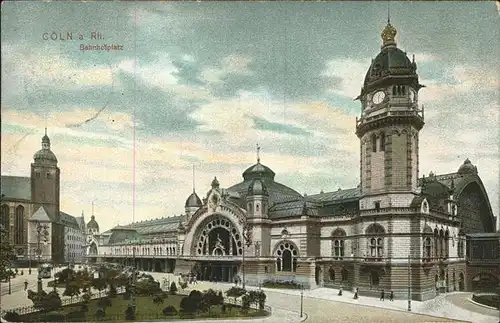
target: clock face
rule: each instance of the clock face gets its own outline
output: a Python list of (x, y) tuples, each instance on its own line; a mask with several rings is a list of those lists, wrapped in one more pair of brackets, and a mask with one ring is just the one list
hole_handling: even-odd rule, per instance
[(379, 91), (375, 93), (373, 97), (373, 103), (378, 104), (382, 103), (385, 97), (385, 93), (383, 91)]

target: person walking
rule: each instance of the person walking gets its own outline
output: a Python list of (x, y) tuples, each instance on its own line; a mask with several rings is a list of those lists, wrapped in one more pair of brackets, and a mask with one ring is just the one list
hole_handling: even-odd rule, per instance
[(381, 293), (380, 300), (383, 301), (384, 301), (385, 297), (385, 293), (383, 288), (381, 291)]
[(354, 295), (354, 299), (358, 299), (358, 288), (356, 288), (355, 291)]
[(392, 290), (390, 293), (390, 301), (393, 301), (394, 299), (394, 294)]
[(342, 287), (341, 285), (338, 292), (338, 296), (342, 296)]
[(28, 283), (27, 278), (24, 283), (24, 289), (26, 292), (28, 285)]

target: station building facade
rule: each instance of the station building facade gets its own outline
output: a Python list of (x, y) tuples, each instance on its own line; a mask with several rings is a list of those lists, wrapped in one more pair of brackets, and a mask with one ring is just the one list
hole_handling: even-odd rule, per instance
[(305, 196), (275, 180), (275, 172), (258, 161), (243, 172), (243, 181), (223, 189), (216, 177), (202, 199), (193, 191), (186, 201), (184, 215), (139, 222), (113, 228), (94, 238), (88, 258), (92, 261), (117, 262), (147, 270), (187, 273), (193, 272), (202, 280), (232, 281), (237, 274), (249, 284), (257, 285), (267, 281), (292, 281), (307, 287), (359, 288), (360, 294), (378, 294), (381, 289), (394, 291), (396, 297), (407, 297), (407, 288), (411, 285), (411, 297), (416, 300), (428, 300), (440, 293), (466, 289), (467, 274), (466, 244), (467, 234), (495, 232), (495, 222), (486, 191), (476, 168), (468, 159), (454, 172), (419, 177), (419, 133), (424, 125), (424, 110), (419, 104), (419, 90), (424, 86), (420, 84), (415, 59), (411, 60), (395, 43), (396, 30), (389, 22), (381, 34), (383, 42), (381, 50), (369, 67), (358, 99), (363, 107), (354, 129), (360, 143), (360, 183), (359, 187)]

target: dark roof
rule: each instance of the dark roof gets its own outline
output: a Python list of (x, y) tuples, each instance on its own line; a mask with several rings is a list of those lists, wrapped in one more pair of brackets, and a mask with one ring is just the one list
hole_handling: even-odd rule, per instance
[(163, 218), (144, 221), (132, 223), (124, 226), (120, 226), (119, 228), (126, 229), (134, 229), (141, 235), (146, 235), (154, 233), (158, 233), (177, 230), (179, 222), (182, 220), (182, 216), (175, 216), (171, 217), (167, 217)]
[[(267, 179), (262, 179), (267, 188), (269, 196), (270, 205), (286, 201), (295, 200), (299, 198), (302, 198), (301, 194), (290, 188), (273, 180)], [(226, 190), (238, 193), (240, 197), (240, 203), (245, 201), (246, 197), (248, 193), (248, 189), (251, 182), (251, 180), (247, 180), (238, 184), (234, 185)]]
[(107, 244), (115, 244), (122, 243), (130, 241), (139, 240), (140, 236), (136, 230), (134, 229), (119, 226), (109, 230), (111, 231), (111, 235), (109, 239)]
[(87, 224), (86, 227), (89, 228), (94, 228), (99, 230), (99, 226), (96, 220), (95, 221), (95, 216), (93, 215), (92, 214), (91, 219)]
[(301, 200), (289, 201), (276, 204), (269, 209), (269, 217), (273, 219), (286, 218), (290, 217), (311, 216), (318, 216), (318, 210), (317, 205), (313, 202), (300, 199)]
[(366, 85), (381, 77), (392, 74), (415, 74), (415, 69), (412, 63), (405, 53), (401, 50), (395, 46), (384, 46), (381, 51), (372, 62), (372, 63), (366, 75), (364, 84)]
[(57, 163), (58, 161), (54, 153), (49, 149), (41, 149), (34, 154), (33, 159), (37, 162), (44, 160), (45, 160)]
[(275, 174), (270, 168), (262, 164), (261, 164), (259, 160), (258, 163), (254, 165), (251, 166), (244, 171), (243, 176), (244, 180), (246, 181), (258, 178), (269, 180), (274, 180)]
[(360, 188), (353, 188), (351, 189), (346, 189), (323, 193), (312, 195), (307, 196), (306, 199), (310, 201), (319, 202), (330, 204), (345, 202), (354, 201), (359, 199), (361, 195), (361, 191)]
[(460, 174), (477, 174), (477, 167), (473, 165), (469, 159), (467, 158), (461, 166), (459, 167), (458, 172)]
[(8, 199), (31, 200), (31, 177), (7, 176), (1, 176), (1, 192), (4, 196), (3, 199)]
[(202, 206), (202, 202), (198, 195), (193, 191), (193, 192), (188, 198), (185, 203), (185, 207), (198, 207)]
[(66, 226), (72, 227), (72, 228), (76, 229), (80, 229), (80, 227), (75, 217), (72, 216), (64, 212), (60, 211), (60, 219), (62, 223)]

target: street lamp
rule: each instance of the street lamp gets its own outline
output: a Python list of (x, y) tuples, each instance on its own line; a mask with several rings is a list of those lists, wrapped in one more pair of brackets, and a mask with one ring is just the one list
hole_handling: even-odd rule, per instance
[(410, 311), (411, 311), (411, 265), (410, 261), (411, 261), (410, 255), (408, 255), (408, 306), (407, 310)]
[(36, 225), (37, 239), (37, 248), (38, 260), (38, 277), (37, 288), (38, 292), (41, 292), (42, 290), (41, 263), (41, 258), (42, 252), (40, 244), (41, 238), (43, 236), (45, 245), (47, 244), (49, 235), (48, 228), (49, 228), (47, 224), (43, 224), (43, 225), (39, 222), (38, 221)]
[(252, 243), (251, 238), (251, 228), (249, 225), (245, 224), (243, 228), (243, 234), (244, 242), (242, 246), (242, 273), (243, 279), (242, 286), (244, 290), (245, 288), (245, 280), (246, 282), (245, 275), (245, 247), (249, 247)]
[(133, 255), (133, 268), (131, 280), (132, 280), (130, 288), (130, 306), (132, 309), (132, 319), (135, 319), (136, 308), (135, 299), (135, 290), (136, 270), (136, 266), (135, 249), (135, 245), (134, 243), (132, 247)]
[(11, 278), (12, 272), (10, 260), (9, 261), (9, 267), (8, 280), (9, 286), (8, 293), (10, 296), (12, 292), (11, 291)]
[(303, 294), (304, 290), (303, 285), (301, 285), (300, 300), (300, 316), (302, 319), (303, 315)]

